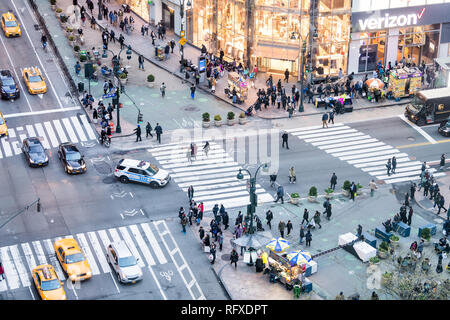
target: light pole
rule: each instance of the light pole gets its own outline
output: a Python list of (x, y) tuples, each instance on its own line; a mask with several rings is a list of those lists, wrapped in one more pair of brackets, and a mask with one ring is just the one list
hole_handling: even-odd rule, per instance
[(237, 175), (237, 179), (242, 180), (244, 177), (243, 173), (242, 175), (242, 170), (246, 171), (249, 174), (250, 178), (250, 203), (247, 207), (247, 218), (251, 220), (250, 221), (249, 234), (253, 234), (255, 230), (254, 231), (253, 222), (253, 215), (257, 206), (256, 184), (256, 178), (259, 171), (262, 166), (263, 170), (268, 168), (268, 164), (264, 163), (259, 166), (256, 171), (253, 177), (250, 171), (246, 169), (239, 169), (239, 173)]
[(307, 41), (309, 37), (309, 33), (304, 41), (300, 34), (301, 41), (302, 39), (301, 59), (301, 67), (300, 73), (301, 71), (301, 77), (300, 82), (301, 80), (300, 87), (301, 90), (300, 95), (301, 93), (299, 108), (299, 112), (304, 112), (304, 107), (303, 103), (304, 97), (304, 61), (306, 50)]
[(102, 5), (102, 0), (99, 0), (98, 3), (98, 19), (96, 20), (102, 20), (103, 13), (102, 11), (103, 3)]
[[(181, 28), (180, 32), (181, 38), (184, 38), (183, 32), (184, 30), (184, 25), (183, 21), (184, 17), (185, 3), (184, 5), (185, 0), (179, 0), (180, 2), (180, 12), (181, 24)], [(181, 45), (180, 51), (181, 55), (181, 63), (183, 66), (184, 60), (184, 45)], [(190, 0), (188, 0), (186, 4), (187, 8), (191, 6), (191, 4)]]

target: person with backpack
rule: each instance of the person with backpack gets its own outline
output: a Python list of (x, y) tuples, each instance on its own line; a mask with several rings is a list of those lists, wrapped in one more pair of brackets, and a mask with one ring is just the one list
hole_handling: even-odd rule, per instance
[(277, 203), (280, 198), (283, 205), (284, 204), (284, 200), (283, 196), (284, 194), (284, 190), (282, 186), (280, 186), (282, 185), (278, 186), (277, 193), (277, 199), (273, 202)]

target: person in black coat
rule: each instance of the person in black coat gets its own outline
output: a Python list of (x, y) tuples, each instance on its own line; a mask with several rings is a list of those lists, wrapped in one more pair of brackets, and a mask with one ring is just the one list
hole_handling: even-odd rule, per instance
[(199, 231), (200, 240), (204, 240), (203, 239), (205, 235), (205, 232), (202, 226), (200, 226)]
[(286, 226), (287, 228), (287, 235), (289, 235), (293, 227), (293, 226), (290, 220), (289, 219)]
[(136, 142), (141, 141), (142, 141), (141, 134), (141, 130), (140, 125), (137, 125), (137, 128), (134, 129), (134, 131), (136, 134)]
[(237, 267), (237, 263), (239, 259), (239, 255), (235, 249), (233, 247), (233, 249), (230, 256), (230, 260), (231, 260), (230, 264), (235, 264), (235, 270)]
[(224, 230), (226, 230), (228, 228), (229, 224), (229, 217), (227, 212), (225, 211), (222, 215), (222, 221), (224, 225)]
[(310, 246), (312, 239), (312, 235), (309, 229), (308, 230), (305, 236), (306, 244), (307, 247)]
[(188, 197), (190, 201), (193, 199), (194, 193), (194, 189), (192, 185), (190, 187), (189, 185), (188, 192)]
[(303, 226), (304, 221), (308, 222), (309, 220), (309, 213), (307, 209), (305, 208), (304, 210), (303, 219), (301, 223)]
[(337, 177), (335, 173), (333, 173), (330, 181), (330, 188), (334, 190), (335, 190), (335, 187), (337, 183)]
[(271, 222), (273, 218), (273, 212), (272, 214), (271, 210), (269, 210), (266, 212), (266, 216), (267, 224), (268, 224), (270, 229), (271, 229)]
[(350, 187), (350, 193), (351, 193), (350, 195), (352, 200), (355, 201), (355, 195), (357, 191), (357, 188), (354, 182), (353, 181)]
[(285, 144), (286, 146), (286, 148), (289, 149), (288, 144), (288, 133), (286, 132), (285, 131), (282, 135), (282, 147), (283, 149)]
[(161, 144), (161, 134), (163, 133), (162, 128), (159, 124), (158, 122), (155, 128), (155, 134), (156, 132), (158, 142)]

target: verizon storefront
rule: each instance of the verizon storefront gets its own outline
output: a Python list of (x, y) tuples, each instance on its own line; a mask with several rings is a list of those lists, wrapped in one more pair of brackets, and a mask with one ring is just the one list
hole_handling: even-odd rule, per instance
[[(349, 53), (348, 73), (360, 73), (373, 71), (380, 60), (384, 66), (390, 61), (392, 65), (404, 57), (406, 61), (409, 57), (414, 63), (419, 64), (423, 61), (428, 64), (432, 63), (435, 58), (449, 56), (450, 28), (450, 3), (428, 4), (425, 0), (419, 1), (425, 4), (421, 6), (392, 7), (392, 3), (398, 1), (392, 0), (388, 1), (372, 0), (354, 0), (352, 11), (352, 30)], [(379, 8), (381, 3), (385, 3), (387, 8)], [(366, 11), (375, 8), (376, 10)]]

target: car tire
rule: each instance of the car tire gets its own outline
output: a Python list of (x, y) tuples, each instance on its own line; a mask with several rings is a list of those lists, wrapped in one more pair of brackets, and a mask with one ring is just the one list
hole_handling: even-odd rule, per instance
[(119, 283), (122, 283), (121, 277), (120, 277), (119, 273), (116, 273), (117, 281), (118, 279)]
[(159, 188), (159, 184), (158, 183), (153, 181), (153, 182), (150, 183), (150, 187), (154, 189)]
[(420, 118), (417, 122), (416, 124), (419, 126), (424, 126), (426, 123), (424, 119), (422, 118)]
[(125, 176), (121, 176), (119, 179), (120, 182), (125, 184), (129, 182), (129, 179)]

